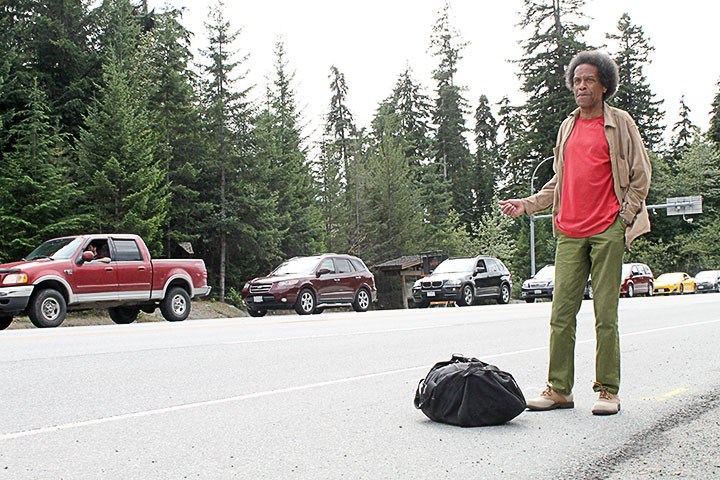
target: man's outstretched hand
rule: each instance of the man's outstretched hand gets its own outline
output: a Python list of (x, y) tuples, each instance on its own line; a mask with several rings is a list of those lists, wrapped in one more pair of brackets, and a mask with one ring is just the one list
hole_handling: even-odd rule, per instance
[(498, 201), (502, 212), (507, 215), (514, 217), (518, 217), (525, 213), (525, 208), (523, 204), (520, 200), (516, 199), (511, 199), (504, 201)]

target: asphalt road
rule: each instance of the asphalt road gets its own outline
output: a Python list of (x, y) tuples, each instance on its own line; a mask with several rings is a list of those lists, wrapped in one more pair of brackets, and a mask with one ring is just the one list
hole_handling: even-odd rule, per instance
[(586, 300), (579, 316), (574, 410), (526, 412), (504, 426), (466, 429), (433, 423), (411, 405), (415, 388), (432, 364), (456, 352), (480, 358), (512, 373), (528, 397), (541, 391), (546, 373), (549, 303), (357, 313), (325, 313), (308, 317), (288, 316), (51, 329), (9, 330), (0, 333), (0, 479), (397, 479), (720, 478), (720, 293), (677, 297), (621, 299), (621, 342), (623, 362), (622, 411), (614, 417), (596, 417), (591, 415), (594, 347), (592, 303)]

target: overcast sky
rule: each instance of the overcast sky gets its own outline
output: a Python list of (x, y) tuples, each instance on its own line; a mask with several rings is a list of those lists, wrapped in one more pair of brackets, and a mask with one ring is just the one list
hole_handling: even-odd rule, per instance
[[(328, 75), (333, 64), (344, 74), (349, 88), (348, 103), (359, 127), (368, 126), (379, 102), (389, 95), (400, 73), (410, 65), (416, 78), (430, 94), (433, 87), (431, 72), (437, 61), (427, 52), (432, 29), (444, 0), (271, 0), (237, 1), (227, 0), (224, 11), (233, 28), (242, 30), (236, 46), (250, 56), (247, 65), (251, 73), (245, 83), (257, 85), (254, 94), (259, 97), (272, 73), (274, 43), (281, 37), (284, 41), (290, 70), (295, 72), (294, 88), (307, 125), (306, 134), (315, 139), (322, 128), (330, 97)], [(681, 94), (691, 110), (691, 120), (705, 131), (709, 124), (711, 103), (719, 88), (720, 66), (716, 52), (717, 22), (720, 4), (713, 0), (690, 0), (673, 3), (654, 0), (587, 0), (585, 9), (590, 27), (585, 41), (594, 45), (604, 45), (606, 32), (617, 33), (617, 23), (624, 11), (629, 14), (633, 23), (642, 27), (654, 50), (646, 74), (657, 99), (664, 99), (665, 123), (670, 126), (677, 121)], [(523, 8), (523, 0), (451, 0), (451, 19), (462, 40), (469, 42), (458, 67), (457, 83), (467, 88), (465, 96), (473, 110), (480, 94), (485, 94), (494, 105), (507, 95), (515, 105), (523, 103), (518, 66), (510, 62), (523, 56), (519, 42), (532, 34), (517, 27)], [(213, 0), (166, 0), (170, 5), (186, 8), (183, 22), (195, 35), (193, 45), (196, 50), (206, 44), (205, 22)], [(149, 3), (162, 9), (164, 0)]]

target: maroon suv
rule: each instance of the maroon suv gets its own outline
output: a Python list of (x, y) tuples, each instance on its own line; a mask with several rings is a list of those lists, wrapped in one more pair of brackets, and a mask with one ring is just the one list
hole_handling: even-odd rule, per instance
[(242, 293), (243, 300), (249, 314), (254, 317), (264, 316), (269, 309), (294, 309), (299, 315), (319, 314), (327, 307), (352, 306), (355, 311), (362, 312), (367, 311), (370, 305), (378, 297), (373, 275), (359, 258), (342, 254), (324, 254), (315, 256), (293, 258), (281, 264), (267, 276), (254, 279), (244, 285)]

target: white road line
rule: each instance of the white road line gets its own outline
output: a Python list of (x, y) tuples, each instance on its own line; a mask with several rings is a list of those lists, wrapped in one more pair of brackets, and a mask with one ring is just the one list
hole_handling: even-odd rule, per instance
[[(38, 435), (45, 433), (50, 433), (87, 426), (92, 426), (129, 419), (146, 417), (196, 408), (253, 399), (335, 385), (409, 372), (428, 369), (433, 365), (422, 365), (351, 377), (279, 389), (265, 391), (213, 400), (192, 403), (100, 418), (89, 420), (2, 434), (0, 434), (0, 441)], [(620, 335), (624, 337), (639, 335), (716, 323), (720, 322), (720, 320), (712, 320), (634, 332)], [(544, 346), (489, 355), (482, 357), (486, 360), (547, 350), (548, 346)], [(595, 338), (577, 341), (577, 345), (594, 342)], [(408, 329), (394, 329), (388, 331), (402, 331)]]

